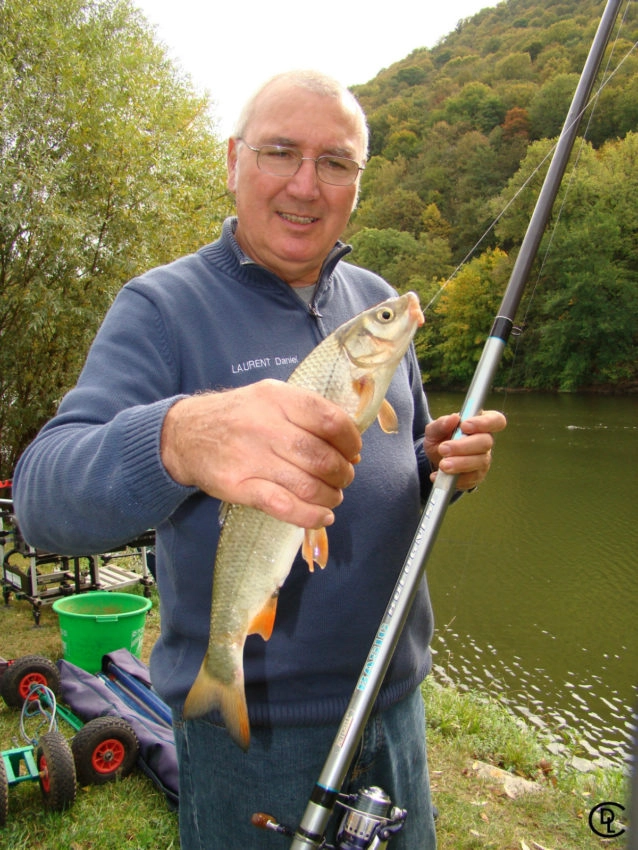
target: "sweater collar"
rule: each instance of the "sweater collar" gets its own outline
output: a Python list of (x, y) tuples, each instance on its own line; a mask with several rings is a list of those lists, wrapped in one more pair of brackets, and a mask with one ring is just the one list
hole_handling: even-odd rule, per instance
[[(237, 225), (237, 217), (229, 217), (224, 221), (220, 240), (233, 254), (242, 268), (250, 266), (262, 269), (267, 272), (275, 279), (284, 283), (279, 276), (257, 263), (244, 252), (234, 236)], [(325, 259), (320, 272), (316, 287), (317, 293), (329, 279), (339, 261), (352, 251), (352, 247), (338, 240)]]

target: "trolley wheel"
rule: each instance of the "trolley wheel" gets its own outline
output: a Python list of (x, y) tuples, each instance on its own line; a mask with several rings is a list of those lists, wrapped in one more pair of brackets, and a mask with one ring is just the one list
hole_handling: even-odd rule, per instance
[(131, 725), (125, 720), (118, 717), (104, 716), (93, 719), (78, 731), (71, 743), (78, 783), (82, 786), (93, 784), (102, 784), (128, 775), (135, 765), (139, 751), (139, 742)]
[(71, 806), (75, 799), (76, 793), (76, 776), (72, 752), (65, 738), (60, 732), (50, 731), (41, 737), (37, 749), (36, 760), (39, 772), (39, 780), (45, 808), (51, 811), (59, 812)]
[(9, 789), (8, 779), (3, 759), (0, 755), (0, 828), (4, 826), (6, 823), (8, 815)]
[(8, 666), (0, 680), (0, 689), (5, 702), (9, 707), (21, 708), (29, 694), (29, 690), (32, 684), (39, 684), (49, 688), (57, 696), (60, 690), (60, 674), (55, 664), (45, 657), (34, 655), (28, 655), (17, 659)]

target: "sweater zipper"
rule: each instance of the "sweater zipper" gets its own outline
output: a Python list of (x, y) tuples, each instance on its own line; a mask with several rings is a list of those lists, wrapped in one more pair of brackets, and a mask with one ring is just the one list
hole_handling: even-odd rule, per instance
[(311, 316), (315, 319), (323, 319), (322, 314), (318, 310), (313, 299), (308, 306), (308, 310)]

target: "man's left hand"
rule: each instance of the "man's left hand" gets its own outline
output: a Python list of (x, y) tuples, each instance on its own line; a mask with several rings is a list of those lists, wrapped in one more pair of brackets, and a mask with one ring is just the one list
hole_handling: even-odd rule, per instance
[[(426, 426), (424, 444), (426, 454), (435, 470), (440, 469), (447, 474), (458, 475), (456, 486), (458, 490), (469, 490), (478, 486), (485, 478), (490, 468), (494, 441), (493, 434), (503, 430), (507, 425), (505, 416), (497, 411), (484, 411), (479, 415), (467, 418), (462, 424), (461, 429), (464, 436), (454, 440), (450, 439), (460, 422), (459, 414), (444, 415), (434, 420)], [(434, 472), (431, 477), (432, 482), (436, 476)]]

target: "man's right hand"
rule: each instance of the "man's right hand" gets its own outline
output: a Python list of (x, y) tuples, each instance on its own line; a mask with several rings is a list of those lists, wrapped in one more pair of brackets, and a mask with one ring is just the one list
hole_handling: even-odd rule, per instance
[(338, 406), (318, 394), (276, 380), (265, 380), (238, 389), (194, 395), (176, 402), (166, 414), (161, 437), (161, 457), (167, 471), (177, 483), (195, 487), (220, 500), (255, 507), (277, 518), (305, 528), (316, 528), (332, 524), (334, 517), (332, 510), (342, 502), (342, 490), (352, 482), (361, 446), (361, 437), (351, 418)]

